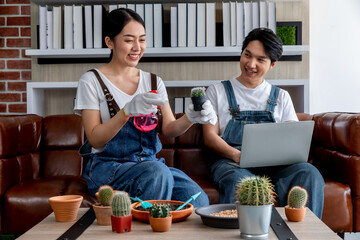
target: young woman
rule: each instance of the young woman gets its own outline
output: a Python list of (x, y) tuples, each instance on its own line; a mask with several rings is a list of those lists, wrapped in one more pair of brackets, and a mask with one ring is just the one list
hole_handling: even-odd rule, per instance
[[(157, 112), (157, 106), (162, 106), (162, 135), (173, 137), (183, 134), (193, 123), (216, 123), (216, 116), (209, 101), (202, 106), (206, 109), (196, 113), (190, 105), (184, 116), (179, 119), (175, 120), (169, 104), (166, 89), (161, 78), (157, 77), (157, 87), (158, 93), (149, 93), (151, 86), (150, 73), (136, 68), (146, 48), (146, 37), (144, 23), (140, 16), (131, 10), (122, 8), (110, 12), (107, 17), (105, 27), (105, 42), (111, 53), (109, 63), (96, 69), (110, 94), (105, 98), (103, 90), (94, 72), (87, 72), (80, 78), (77, 93), (77, 102), (75, 108), (76, 112), (81, 113), (86, 136), (92, 147), (89, 161), (84, 172), (90, 193), (95, 194), (99, 186), (106, 184), (110, 185), (115, 189), (126, 191), (132, 196), (145, 200), (156, 199), (170, 199), (184, 201), (194, 194), (202, 192), (193, 204), (198, 207), (210, 204), (207, 195), (196, 183), (180, 170), (166, 166), (163, 159), (157, 159), (155, 155), (161, 150), (161, 144), (156, 131), (142, 132), (134, 126), (133, 117)], [(106, 99), (115, 100), (120, 109), (114, 116), (110, 116)]]

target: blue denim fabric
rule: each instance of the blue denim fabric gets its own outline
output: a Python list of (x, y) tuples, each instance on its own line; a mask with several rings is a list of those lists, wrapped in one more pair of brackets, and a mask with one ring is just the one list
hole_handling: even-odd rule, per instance
[(94, 195), (101, 185), (109, 185), (118, 190), (122, 190), (128, 192), (130, 196), (138, 197), (143, 200), (148, 200), (157, 199), (185, 201), (198, 192), (202, 192), (196, 200), (192, 202), (195, 208), (208, 205), (209, 201), (205, 192), (189, 177), (184, 173), (178, 169), (166, 167), (163, 158), (157, 159), (155, 155), (161, 150), (161, 143), (155, 130), (148, 132), (142, 132), (135, 128), (132, 117), (116, 135), (116, 136), (107, 143), (103, 151), (99, 153), (91, 154), (89, 161), (84, 172), (84, 178), (86, 179), (90, 193)]
[[(291, 187), (298, 184), (308, 190), (309, 196), (309, 200), (307, 206), (321, 219), (324, 202), (324, 181), (318, 170), (312, 165), (308, 163), (300, 163), (287, 166), (242, 169), (238, 167), (228, 164), (231, 160), (219, 157), (217, 161), (211, 166), (211, 170), (214, 181), (220, 191), (220, 203), (234, 203), (235, 197), (236, 184), (245, 177), (265, 174), (271, 178), (278, 196), (280, 206), (285, 206), (287, 203), (287, 194)], [(264, 111), (240, 111), (239, 107), (236, 101), (232, 87), (229, 81), (224, 81), (223, 83), (226, 91), (232, 117), (228, 124), (222, 137), (228, 144), (240, 150), (242, 141), (244, 124), (252, 124), (270, 122), (276, 122), (273, 116), (273, 112), (279, 92), (274, 85), (271, 91), (266, 110)]]

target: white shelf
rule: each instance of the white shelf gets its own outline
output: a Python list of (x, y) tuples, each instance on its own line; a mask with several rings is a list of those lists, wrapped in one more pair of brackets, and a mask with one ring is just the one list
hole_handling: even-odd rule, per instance
[[(44, 117), (44, 90), (69, 89), (76, 89), (79, 82), (27, 82), (27, 114), (36, 114)], [(303, 87), (303, 104), (304, 112), (308, 113), (309, 109), (309, 83), (307, 79), (285, 79), (281, 80), (267, 80), (272, 84), (278, 86), (294, 86)], [(185, 81), (164, 81), (165, 87), (185, 87), (208, 86), (217, 83), (221, 82), (221, 80), (194, 80), (192, 81), (189, 80)]]
[[(153, 48), (147, 48), (144, 54), (144, 57), (211, 57), (232, 56), (240, 56), (241, 50), (241, 46), (236, 47), (175, 47)], [(109, 48), (103, 48), (101, 49), (47, 49), (49, 50), (30, 49), (25, 51), (26, 55), (39, 58), (105, 58), (109, 56), (110, 52)], [(301, 55), (309, 51), (309, 45), (293, 45), (291, 46), (283, 46), (283, 55), (286, 56), (297, 55)]]

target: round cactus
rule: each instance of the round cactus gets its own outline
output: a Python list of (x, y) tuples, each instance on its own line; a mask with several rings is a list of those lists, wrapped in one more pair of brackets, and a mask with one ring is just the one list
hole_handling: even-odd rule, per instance
[(111, 205), (113, 215), (118, 217), (125, 216), (129, 216), (131, 213), (131, 202), (129, 197), (127, 193), (123, 191), (119, 191), (121, 192), (117, 192), (113, 197)]
[(288, 194), (288, 203), (289, 207), (294, 208), (304, 208), (307, 202), (308, 198), (308, 195), (307, 190), (299, 186), (295, 186), (291, 188)]
[(155, 203), (149, 210), (149, 213), (151, 217), (156, 218), (164, 218), (169, 217), (170, 213), (170, 205), (168, 204)]
[(111, 186), (107, 185), (104, 185), (100, 187), (98, 191), (99, 195), (99, 201), (102, 206), (110, 206), (112, 201), (113, 195), (113, 188)]
[(267, 177), (251, 176), (253, 177), (247, 177), (243, 179), (237, 184), (236, 193), (236, 198), (241, 205), (252, 205), (250, 206), (267, 205), (272, 204), (275, 200), (276, 193), (274, 191), (274, 187), (269, 178)]
[(196, 88), (192, 88), (191, 91), (191, 97), (198, 97), (205, 96), (205, 88), (203, 87), (194, 87)]

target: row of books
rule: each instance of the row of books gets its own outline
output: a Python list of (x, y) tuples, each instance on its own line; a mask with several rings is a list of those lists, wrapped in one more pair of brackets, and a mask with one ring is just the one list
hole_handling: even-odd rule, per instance
[(243, 2), (222, 2), (223, 28), (223, 46), (241, 46), (244, 39), (252, 29), (261, 27), (264, 28), (269, 28), (276, 33), (276, 3), (272, 2), (256, 1), (248, 2), (243, 1)]
[(174, 110), (173, 108), (175, 114), (178, 113), (185, 113), (186, 108), (192, 103), (191, 98), (189, 97), (175, 97), (174, 100)]
[[(240, 2), (222, 2), (222, 22), (220, 26), (216, 22), (216, 3), (184, 3), (172, 4), (170, 8), (165, 13), (162, 4), (126, 4), (106, 5), (108, 10), (106, 10), (104, 5), (39, 6), (39, 49), (63, 49), (100, 48), (105, 48), (103, 28), (104, 18), (107, 13), (117, 8), (129, 8), (137, 12), (144, 19), (147, 38), (147, 47), (153, 47), (157, 48), (166, 47), (203, 47), (226, 46), (239, 46), (243, 43), (244, 38), (253, 28), (260, 27), (268, 27), (276, 31), (276, 2), (258, 1), (248, 2), (242, 1)], [(164, 22), (164, 14), (168, 14), (167, 18), (169, 22)], [(220, 42), (218, 38), (222, 38)]]

